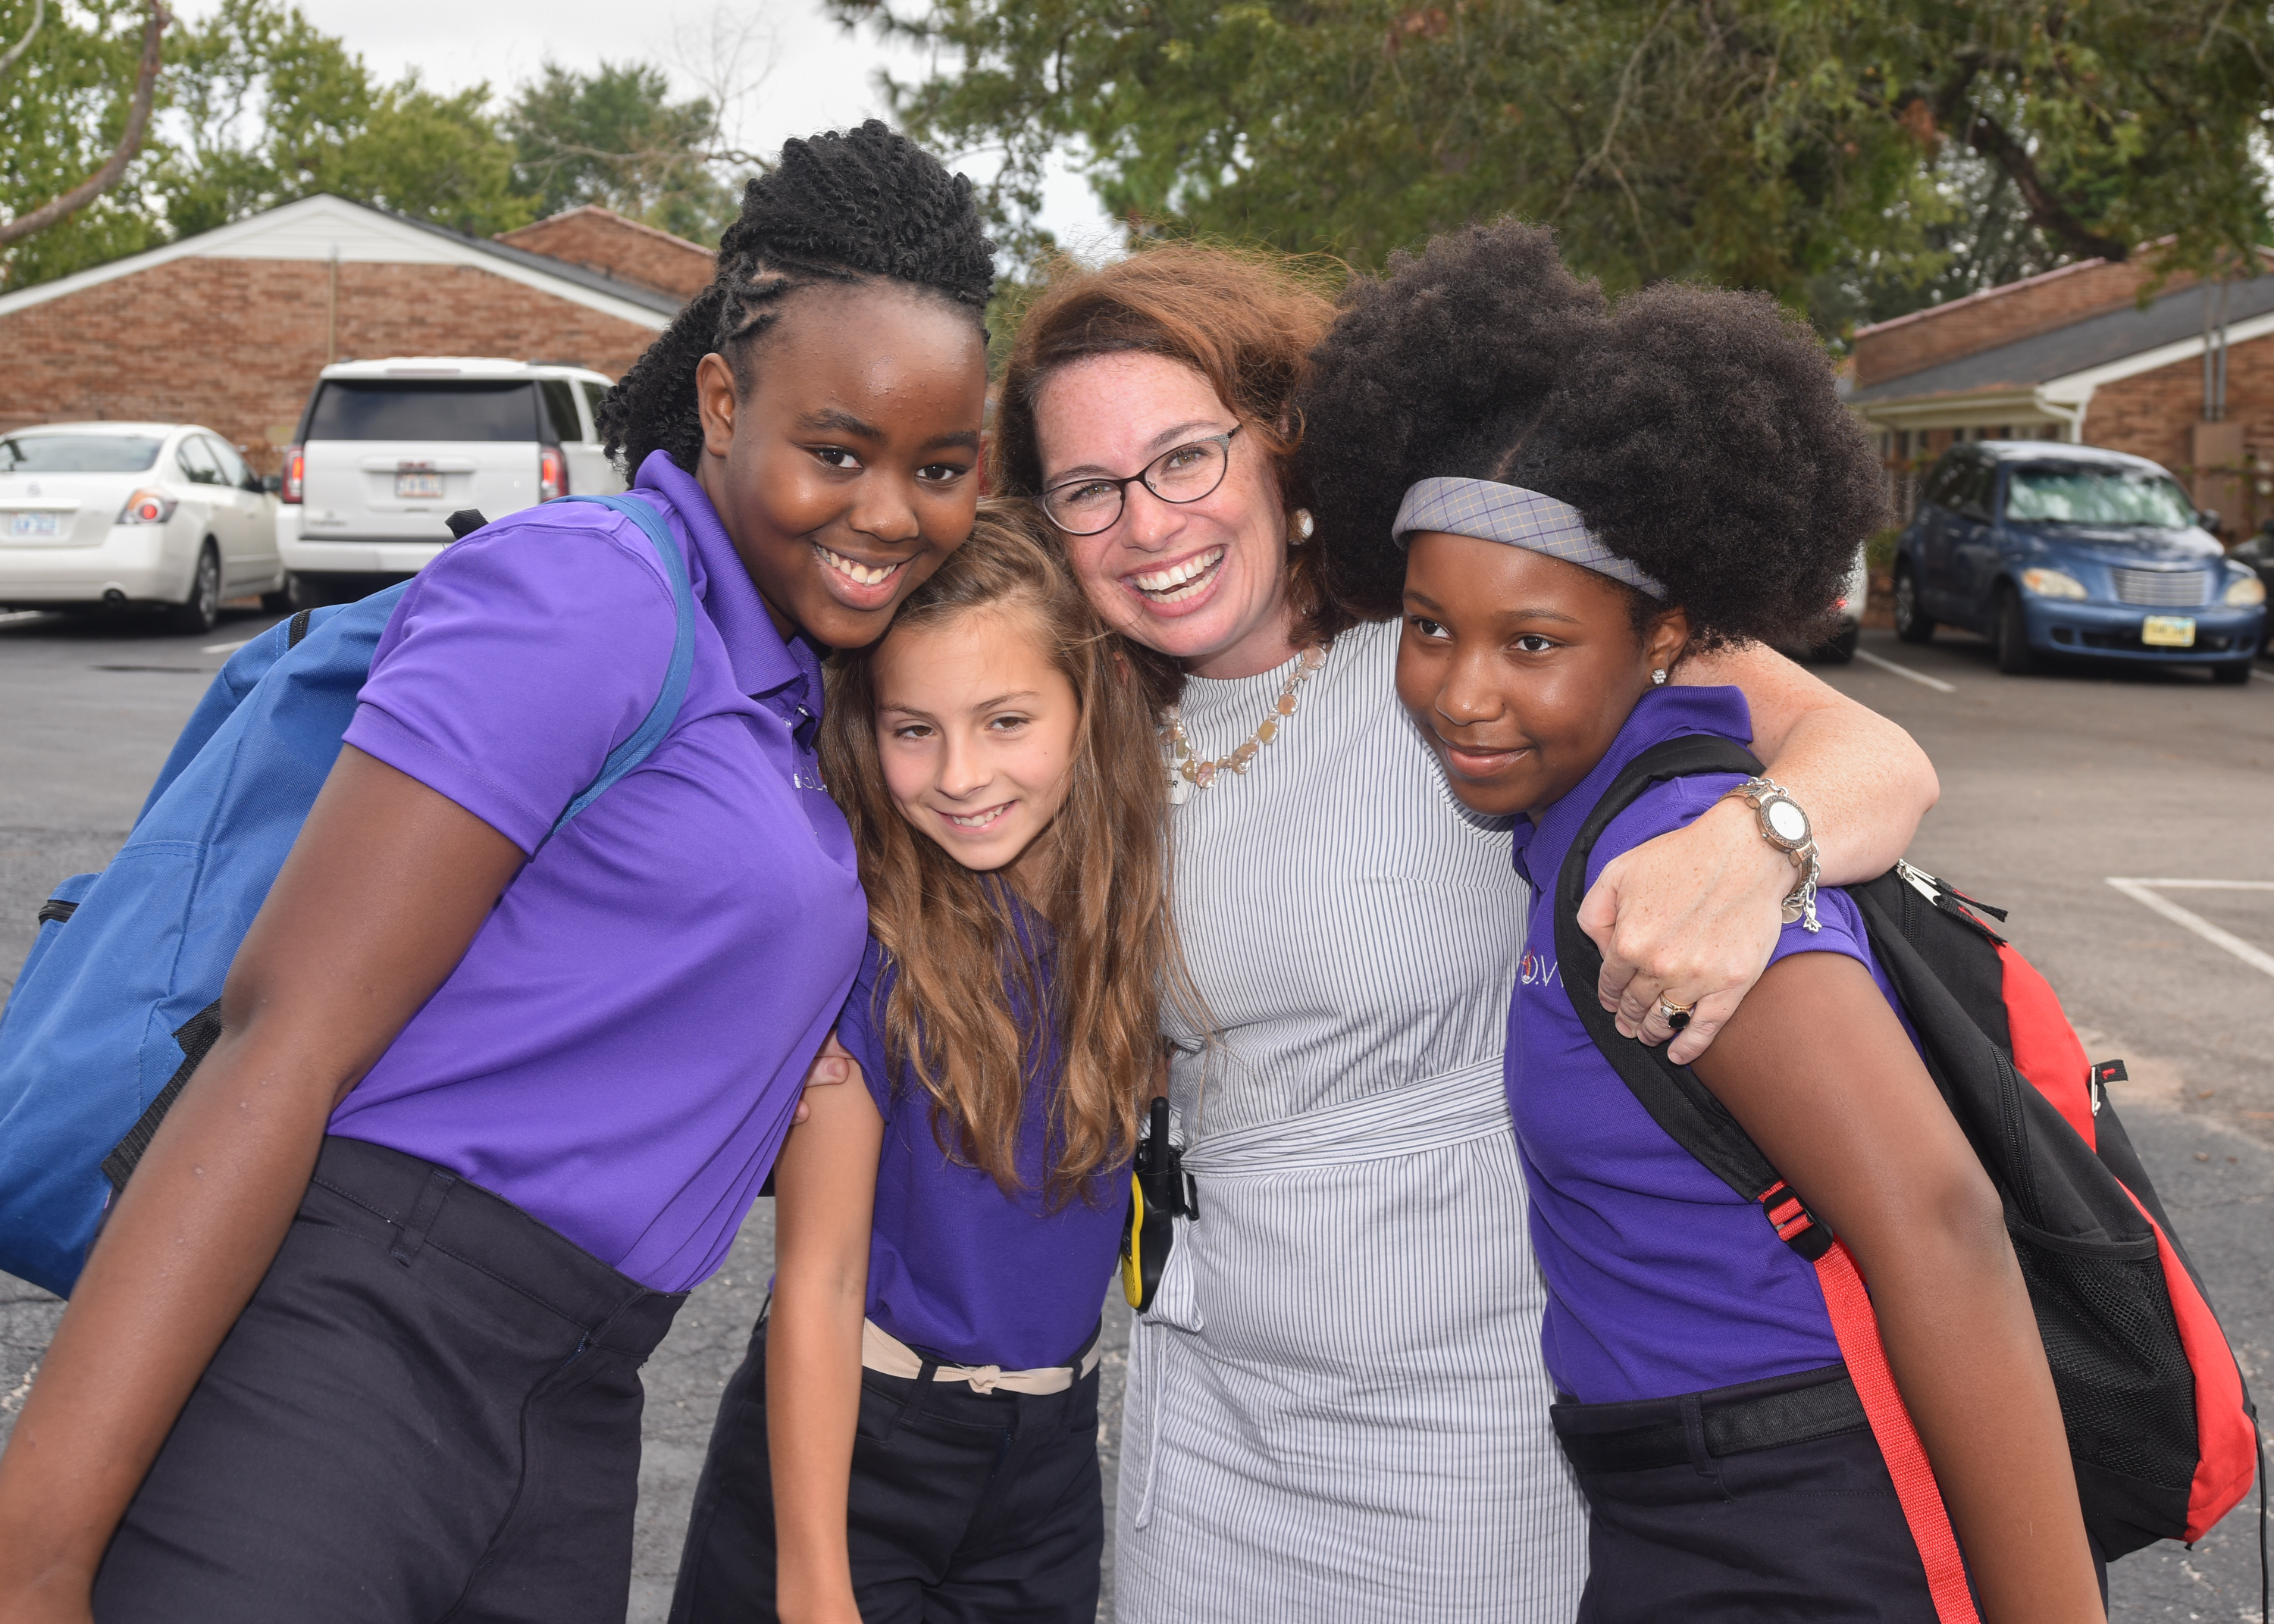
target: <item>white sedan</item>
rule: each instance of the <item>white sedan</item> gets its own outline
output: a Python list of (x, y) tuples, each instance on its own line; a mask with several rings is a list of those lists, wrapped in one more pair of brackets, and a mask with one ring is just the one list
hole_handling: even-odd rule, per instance
[(254, 476), (226, 439), (199, 425), (97, 422), (38, 425), (0, 436), (0, 606), (24, 608), (166, 605), (170, 629), (186, 634), (211, 631), (224, 598), (256, 592), (282, 608), (286, 582), (275, 537), (275, 482)]

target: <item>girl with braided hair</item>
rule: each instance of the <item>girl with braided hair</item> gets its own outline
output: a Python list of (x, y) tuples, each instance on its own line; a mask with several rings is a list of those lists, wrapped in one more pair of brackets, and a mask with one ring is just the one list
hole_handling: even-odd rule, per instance
[[(230, 968), (214, 1041), (113, 1208), (0, 1464), (0, 1615), (13, 1624), (419, 1624), (433, 1619), (620, 1624), (627, 1606), (642, 1402), (637, 1371), (688, 1291), (722, 1259), (787, 1134), (804, 1078), (862, 965), (867, 914), (847, 823), (824, 790), (815, 746), (823, 700), (818, 648), (865, 645), (969, 532), (976, 504), (991, 255), (966, 180), (877, 123), (785, 146), (779, 167), (749, 186), (715, 277), (611, 395), (603, 421), (655, 525), (599, 503), (558, 502), (511, 515), (451, 547), (407, 588), (380, 638), (336, 764)], [(604, 779), (634, 737), (655, 741), (633, 771)]]

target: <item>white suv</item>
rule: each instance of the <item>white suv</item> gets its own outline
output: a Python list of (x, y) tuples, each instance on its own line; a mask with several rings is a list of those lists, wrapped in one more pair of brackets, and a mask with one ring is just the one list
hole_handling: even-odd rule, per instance
[(625, 484), (601, 449), (596, 414), (610, 380), (577, 365), (444, 356), (340, 363), (323, 368), (285, 459), (276, 547), (291, 575), (294, 600), (305, 605), (350, 598), (417, 572), (454, 539), (445, 520), (454, 512), (472, 508), (493, 518), (566, 494), (621, 492)]

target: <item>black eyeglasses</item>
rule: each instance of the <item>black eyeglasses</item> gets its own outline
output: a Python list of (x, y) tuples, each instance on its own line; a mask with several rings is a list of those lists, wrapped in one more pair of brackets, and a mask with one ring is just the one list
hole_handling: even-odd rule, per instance
[(1141, 482), (1161, 500), (1179, 505), (1201, 500), (1219, 487), (1228, 469), (1229, 444), (1240, 425), (1224, 433), (1176, 447), (1159, 455), (1137, 474), (1120, 478), (1086, 477), (1044, 491), (1040, 500), (1046, 515), (1063, 533), (1074, 536), (1096, 535), (1111, 528), (1123, 514), (1127, 485)]

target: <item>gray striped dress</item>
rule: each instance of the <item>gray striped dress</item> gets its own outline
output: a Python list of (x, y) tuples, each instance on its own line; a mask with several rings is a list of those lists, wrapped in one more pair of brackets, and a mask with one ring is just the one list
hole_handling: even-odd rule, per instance
[[(1539, 1336), (1544, 1294), (1527, 1244), (1524, 1187), (1504, 1101), (1501, 1063), (1526, 901), (1510, 861), (1507, 824), (1462, 809), (1394, 698), (1396, 622), (1345, 632), (1251, 771), (1191, 793), (1174, 813), (1177, 919), (1194, 977), (1221, 1038), (1213, 1050), (1173, 1019), (1172, 1101), (1201, 1217), (1178, 1222), (1175, 1251), (1153, 1307), (1133, 1329), (1123, 1433), (1114, 1575), (1120, 1624), (1566, 1624), (1586, 1573), (1585, 1509), (1552, 1437)], [(1292, 665), (1247, 679), (1187, 682), (1182, 716), (1193, 748), (1208, 759), (1230, 754), (1270, 711)]]

